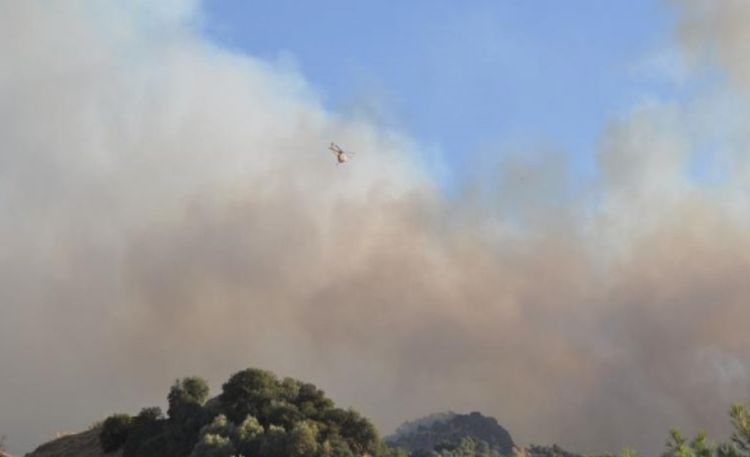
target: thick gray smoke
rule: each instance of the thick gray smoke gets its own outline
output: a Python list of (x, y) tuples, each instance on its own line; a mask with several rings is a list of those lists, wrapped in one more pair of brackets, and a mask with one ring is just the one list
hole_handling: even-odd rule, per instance
[[(201, 17), (194, 4), (179, 2), (59, 2), (11, 1), (0, 4), (0, 429), (12, 451), (28, 450), (58, 432), (78, 430), (114, 411), (136, 412), (142, 406), (161, 403), (173, 378), (194, 374), (208, 377), (215, 389), (230, 373), (251, 365), (315, 382), (341, 404), (355, 406), (387, 432), (406, 419), (441, 410), (480, 410), (497, 417), (518, 442), (556, 442), (578, 451), (599, 451), (631, 446), (653, 453), (660, 447), (670, 426), (703, 427), (720, 438), (726, 431), (726, 412), (731, 402), (746, 400), (750, 391), (750, 280), (750, 222), (744, 102), (712, 92), (684, 105), (652, 102), (635, 108), (602, 133), (599, 178), (589, 186), (571, 186), (563, 161), (551, 154), (499, 163), (495, 173), (476, 177), (462, 196), (445, 200), (423, 171), (415, 143), (378, 125), (325, 111), (302, 77), (282, 65), (232, 53), (209, 43), (196, 31)], [(734, 94), (750, 89), (744, 49), (750, 16), (745, 2), (681, 1), (681, 37), (698, 66), (708, 61), (724, 65)], [(691, 162), (706, 143), (713, 144), (722, 179), (707, 183), (691, 175)], [(324, 148), (332, 138), (360, 152), (350, 166), (337, 168)]]

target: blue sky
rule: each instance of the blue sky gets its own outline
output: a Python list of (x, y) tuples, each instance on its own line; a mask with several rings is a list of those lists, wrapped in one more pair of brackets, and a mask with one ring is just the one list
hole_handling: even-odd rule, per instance
[(242, 0), (207, 1), (205, 33), (223, 45), (267, 59), (291, 58), (328, 107), (335, 110), (365, 110), (416, 139), (427, 148), (441, 151), (447, 166), (447, 176), (460, 175), (472, 154), (501, 154), (503, 150), (551, 147), (572, 158), (576, 174), (587, 175), (594, 172), (593, 155), (606, 122), (646, 97), (669, 98), (680, 97), (676, 85), (659, 60), (670, 57), (659, 53), (670, 48), (675, 18), (665, 1), (653, 0), (606, 1), (596, 0), (555, 1), (475, 0), (461, 2), (440, 0), (384, 1), (299, 1), (249, 2)]

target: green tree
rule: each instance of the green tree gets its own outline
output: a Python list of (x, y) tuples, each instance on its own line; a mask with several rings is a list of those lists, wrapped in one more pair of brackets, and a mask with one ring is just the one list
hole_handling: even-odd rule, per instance
[(267, 429), (260, 444), (260, 450), (259, 455), (263, 457), (286, 457), (287, 447), (287, 433), (283, 428), (275, 425), (270, 425)]
[(158, 437), (162, 435), (165, 422), (160, 408), (157, 407), (143, 408), (140, 413), (132, 420), (132, 427), (124, 447), (123, 453), (124, 457), (147, 457), (163, 455), (166, 449), (164, 440)]
[(314, 423), (307, 421), (297, 422), (288, 434), (286, 447), (288, 456), (293, 457), (314, 457), (317, 453), (319, 446), (317, 439), (318, 429)]
[(362, 454), (374, 454), (378, 448), (378, 444), (380, 440), (378, 433), (376, 429), (369, 420), (359, 415), (359, 413), (350, 409), (343, 416), (344, 420), (341, 426), (341, 434), (347, 441), (350, 447), (355, 453)]
[(731, 423), (733, 427), (733, 432), (731, 436), (731, 440), (738, 454), (744, 456), (750, 455), (750, 415), (745, 406), (739, 403), (735, 403), (731, 408), (730, 413)]
[(490, 444), (485, 441), (472, 437), (466, 437), (456, 444), (447, 443), (436, 446), (433, 452), (423, 455), (438, 457), (502, 457), (501, 451), (492, 448)]
[(176, 381), (170, 389), (168, 396), (168, 418), (164, 430), (164, 438), (168, 444), (168, 452), (169, 456), (181, 457), (189, 454), (198, 441), (201, 428), (210, 423), (213, 417), (209, 410), (203, 407), (209, 394), (207, 383), (200, 377), (188, 377)]
[(224, 385), (219, 397), (208, 401), (208, 387), (202, 379), (193, 377), (175, 381), (167, 396), (169, 406), (167, 418), (163, 416), (158, 408), (144, 408), (136, 418), (127, 417), (108, 422), (105, 436), (118, 447), (125, 443), (124, 457), (228, 457), (233, 455), (255, 457), (360, 457), (365, 454), (375, 457), (406, 457), (405, 453), (389, 448), (380, 438), (374, 426), (356, 411), (339, 409), (314, 385), (287, 378), (280, 382), (272, 372), (255, 369), (247, 369), (232, 375)]
[(334, 402), (326, 397), (324, 392), (311, 383), (299, 383), (296, 397), (290, 399), (306, 417), (318, 419), (327, 411), (334, 408)]
[(250, 368), (234, 374), (222, 387), (222, 392), (219, 398), (222, 405), (222, 409), (232, 421), (238, 423), (242, 421), (249, 415), (256, 417), (262, 425), (269, 426), (269, 410), (274, 399), (279, 399), (282, 390), (274, 374), (268, 371)]
[(236, 434), (236, 428), (234, 424), (229, 421), (225, 415), (218, 415), (208, 424), (201, 428), (200, 432), (201, 436), (209, 434), (230, 438)]
[(218, 415), (208, 424), (202, 427), (200, 431), (200, 438), (193, 448), (190, 457), (230, 457), (236, 453), (236, 449), (232, 439), (236, 432), (236, 427), (223, 415)]
[(305, 415), (301, 413), (295, 405), (283, 400), (272, 400), (267, 409), (268, 412), (267, 417), (268, 422), (273, 424), (282, 426), (286, 429), (290, 429), (297, 423), (305, 419)]
[(743, 457), (743, 456), (736, 447), (733, 443), (729, 442), (730, 443), (722, 443), (717, 447), (716, 452), (716, 457)]
[(102, 449), (106, 452), (111, 452), (116, 450), (124, 445), (132, 428), (133, 419), (130, 415), (124, 414), (116, 414), (105, 419), (99, 436)]
[(328, 457), (354, 457), (355, 455), (349, 446), (346, 440), (345, 440), (336, 432), (329, 432), (327, 436), (323, 441), (321, 445), (321, 455)]
[(711, 457), (714, 453), (714, 447), (708, 443), (705, 432), (699, 432), (693, 440), (689, 442), (685, 439), (679, 429), (673, 428), (667, 441), (666, 446), (666, 450), (661, 457)]
[(168, 414), (170, 418), (176, 417), (192, 411), (201, 406), (205, 403), (209, 393), (209, 389), (206, 381), (198, 377), (188, 377), (181, 380), (176, 380), (170, 390), (168, 397), (168, 403), (169, 405)]
[(265, 431), (263, 427), (255, 417), (251, 416), (247, 416), (244, 421), (235, 428), (234, 437), (234, 441), (238, 451), (241, 455), (248, 456), (254, 456), (259, 455), (260, 450)]
[(226, 437), (212, 434), (204, 434), (195, 446), (190, 454), (190, 457), (230, 457), (235, 455), (236, 450), (230, 439)]

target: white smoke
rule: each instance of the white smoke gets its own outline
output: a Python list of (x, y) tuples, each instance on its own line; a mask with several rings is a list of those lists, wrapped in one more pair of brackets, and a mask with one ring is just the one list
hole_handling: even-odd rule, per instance
[[(742, 103), (710, 93), (685, 105), (651, 101), (616, 120), (602, 136), (599, 179), (581, 191), (572, 189), (565, 162), (551, 153), (506, 162), (471, 185), (483, 191), (445, 200), (420, 165), (416, 143), (375, 123), (349, 119), (326, 110), (301, 75), (280, 65), (223, 49), (201, 37), (199, 5), (186, 2), (120, 4), (84, 2), (48, 3), (29, 1), (0, 4), (0, 311), (0, 433), (7, 433), (10, 450), (29, 449), (59, 431), (78, 430), (114, 411), (136, 412), (142, 406), (161, 403), (173, 378), (194, 374), (208, 377), (215, 389), (232, 372), (253, 365), (315, 382), (341, 404), (355, 406), (387, 432), (406, 419), (441, 410), (479, 410), (497, 417), (519, 442), (558, 442), (577, 451), (602, 451), (631, 445), (654, 453), (672, 425), (724, 434), (729, 403), (746, 399), (748, 384), (747, 275), (750, 271), (744, 121), (726, 125), (709, 113), (742, 113)], [(717, 25), (744, 18), (742, 3), (683, 2), (684, 38), (702, 66), (701, 43), (712, 43), (734, 86), (723, 90), (745, 94), (744, 70), (731, 62), (742, 51), (742, 27)], [(716, 155), (730, 172), (716, 185), (706, 186), (692, 178), (689, 167), (704, 137), (725, 139)], [(359, 152), (348, 167), (337, 167), (325, 148), (333, 138)]]

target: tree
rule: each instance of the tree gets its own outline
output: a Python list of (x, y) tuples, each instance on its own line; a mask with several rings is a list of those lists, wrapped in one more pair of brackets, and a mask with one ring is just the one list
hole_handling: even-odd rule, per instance
[(126, 414), (116, 414), (105, 419), (99, 436), (102, 447), (105, 452), (111, 452), (120, 448), (126, 441), (132, 428), (133, 418)]
[(143, 457), (160, 456), (164, 454), (166, 447), (166, 442), (158, 437), (163, 433), (165, 421), (160, 408), (157, 407), (143, 408), (140, 413), (132, 420), (131, 429), (124, 447), (123, 453), (124, 457)]
[(168, 397), (168, 403), (169, 405), (168, 414), (170, 418), (176, 417), (195, 409), (196, 406), (201, 406), (205, 403), (209, 393), (209, 389), (206, 381), (198, 377), (188, 377), (181, 380), (176, 380), (170, 390)]
[(732, 443), (736, 449), (737, 454), (744, 456), (750, 455), (750, 415), (745, 406), (739, 403), (735, 403), (731, 408), (730, 413), (731, 423), (734, 429), (731, 438)]
[(305, 416), (318, 419), (319, 415), (335, 407), (333, 401), (326, 397), (324, 392), (311, 383), (299, 383), (296, 394), (291, 400)]
[(267, 419), (269, 423), (282, 426), (287, 429), (291, 428), (297, 423), (305, 419), (305, 415), (301, 413), (295, 405), (283, 400), (272, 400), (267, 410)]
[(391, 449), (381, 440), (374, 426), (356, 411), (339, 409), (314, 385), (287, 378), (280, 382), (272, 372), (255, 369), (247, 369), (233, 375), (223, 386), (220, 396), (208, 401), (208, 387), (202, 379), (193, 377), (175, 381), (167, 396), (169, 406), (167, 419), (158, 408), (145, 408), (134, 419), (127, 416), (107, 425), (107, 430), (118, 447), (125, 443), (124, 457), (224, 457), (244, 455), (250, 457), (360, 457), (365, 454), (374, 457), (407, 457), (404, 452)]
[(314, 457), (318, 450), (319, 445), (317, 440), (318, 430), (315, 424), (307, 421), (297, 422), (288, 434), (286, 447), (288, 457)]
[(662, 457), (711, 457), (714, 453), (714, 446), (707, 443), (705, 432), (699, 432), (693, 440), (689, 442), (685, 439), (679, 429), (674, 428), (670, 430), (670, 436), (667, 441), (666, 445), (667, 449), (662, 455)]
[(713, 450), (714, 446), (710, 445), (707, 441), (707, 437), (705, 432), (701, 430), (697, 435), (691, 442), (690, 447), (695, 457), (711, 457), (713, 454)]
[(251, 416), (247, 416), (245, 420), (235, 428), (234, 435), (234, 441), (238, 451), (241, 455), (248, 456), (254, 456), (259, 454), (265, 431), (263, 427), (255, 417)]
[(286, 453), (287, 433), (283, 428), (275, 425), (270, 425), (267, 429), (260, 444), (260, 450), (259, 455), (265, 457), (286, 457)]
[(169, 407), (168, 412), (169, 417), (164, 428), (164, 439), (167, 443), (169, 456), (182, 457), (189, 454), (198, 441), (201, 428), (211, 421), (213, 417), (209, 410), (203, 407), (207, 399), (209, 392), (207, 384), (201, 377), (188, 377), (176, 381), (170, 389), (168, 396)]
[(256, 417), (262, 425), (269, 426), (269, 420), (268, 415), (272, 400), (277, 399), (282, 391), (274, 374), (268, 371), (250, 368), (234, 374), (222, 387), (222, 393), (219, 397), (223, 410), (232, 421), (238, 423), (242, 421), (249, 415)]
[(195, 446), (191, 452), (190, 457), (230, 457), (234, 455), (236, 451), (233, 444), (229, 438), (212, 434), (205, 434)]

